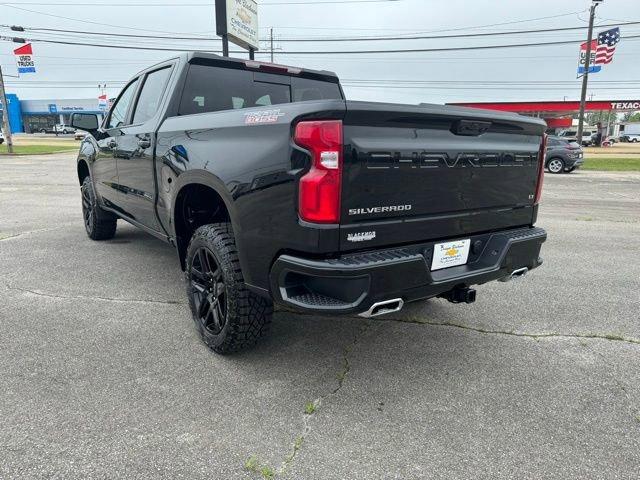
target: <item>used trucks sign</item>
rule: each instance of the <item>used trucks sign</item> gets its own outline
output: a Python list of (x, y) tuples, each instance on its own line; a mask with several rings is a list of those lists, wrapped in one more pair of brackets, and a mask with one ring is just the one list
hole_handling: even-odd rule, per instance
[(16, 58), (17, 69), (19, 74), (28, 73), (35, 73), (36, 71), (34, 62), (33, 57), (32, 45), (29, 43), (14, 50), (14, 54)]
[(216, 27), (218, 35), (227, 35), (230, 41), (244, 48), (258, 50), (259, 46), (258, 29), (258, 6), (256, 0), (216, 0)]

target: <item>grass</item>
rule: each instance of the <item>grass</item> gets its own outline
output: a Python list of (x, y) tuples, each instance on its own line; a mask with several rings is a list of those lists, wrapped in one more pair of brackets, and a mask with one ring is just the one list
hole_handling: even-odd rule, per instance
[(581, 169), (586, 170), (615, 171), (640, 171), (640, 157), (630, 158), (625, 158), (617, 157), (615, 158), (586, 158), (581, 168)]
[(275, 476), (275, 471), (270, 466), (266, 465), (261, 465), (257, 457), (251, 456), (245, 463), (245, 469), (250, 472), (261, 475), (264, 480), (272, 480)]
[[(14, 154), (23, 154), (29, 155), (54, 153), (72, 151), (77, 150), (79, 146), (65, 145), (34, 144), (32, 145), (13, 145)], [(7, 155), (8, 153), (6, 144), (2, 144), (0, 147), (0, 155)]]
[(316, 405), (313, 403), (315, 402), (307, 402), (305, 405), (305, 409), (304, 409), (306, 414), (309, 415), (313, 414), (316, 410)]

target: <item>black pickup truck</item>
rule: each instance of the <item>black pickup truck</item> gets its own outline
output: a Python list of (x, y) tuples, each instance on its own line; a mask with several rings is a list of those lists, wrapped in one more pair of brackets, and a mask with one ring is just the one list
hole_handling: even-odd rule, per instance
[(547, 233), (535, 226), (542, 184), (545, 146), (545, 123), (538, 119), (489, 111), (433, 105), (419, 106), (346, 101), (336, 74), (191, 52), (141, 71), (125, 86), (100, 126), (96, 115), (73, 114), (72, 125), (89, 133), (80, 146), (77, 167), (86, 232), (94, 241), (113, 238), (120, 218), (174, 245), (186, 275), (187, 293), (195, 322), (205, 343), (217, 353), (233, 352), (253, 343), (267, 331), (275, 303), (308, 312), (373, 316), (400, 310), (405, 302), (439, 296), (453, 302), (474, 302), (474, 285), (517, 277), (542, 264), (539, 252)]

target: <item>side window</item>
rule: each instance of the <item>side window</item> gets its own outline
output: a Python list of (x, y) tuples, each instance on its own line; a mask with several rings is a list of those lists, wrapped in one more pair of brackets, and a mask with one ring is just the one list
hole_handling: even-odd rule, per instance
[(126, 120), (126, 115), (134, 93), (139, 80), (138, 78), (126, 87), (121, 96), (113, 106), (111, 110), (107, 124), (107, 129), (116, 128), (123, 125)]
[(159, 107), (164, 89), (171, 72), (171, 67), (167, 67), (162, 69), (151, 72), (146, 77), (136, 104), (132, 123), (136, 124), (145, 122), (155, 115)]

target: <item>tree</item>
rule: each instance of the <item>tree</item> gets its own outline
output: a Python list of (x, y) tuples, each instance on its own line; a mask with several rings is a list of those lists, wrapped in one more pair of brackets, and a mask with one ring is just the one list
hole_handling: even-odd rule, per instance
[(592, 112), (585, 115), (585, 119), (586, 125), (593, 126), (597, 125), (598, 122), (601, 122), (604, 127), (607, 123), (614, 124), (617, 120), (617, 113), (612, 111), (606, 112)]
[(623, 120), (621, 121), (628, 122), (640, 122), (640, 112), (626, 112), (623, 116)]

